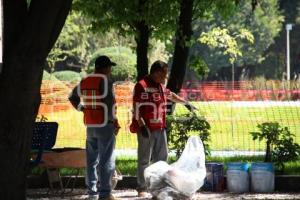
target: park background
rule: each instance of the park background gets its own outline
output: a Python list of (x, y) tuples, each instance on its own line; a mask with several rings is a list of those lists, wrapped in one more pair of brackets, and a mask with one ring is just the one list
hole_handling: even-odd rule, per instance
[[(225, 88), (232, 82), (205, 82), (193, 83), (199, 86), (195, 89), (182, 88), (180, 95), (191, 101), (198, 108), (197, 115), (205, 117), (211, 126), (211, 141), (208, 143), (213, 151), (222, 151), (219, 155), (226, 155), (226, 151), (235, 151), (234, 155), (260, 155), (265, 149), (265, 142), (253, 141), (250, 132), (257, 131), (257, 125), (264, 122), (275, 121), (289, 128), (292, 133), (296, 133), (295, 136), (296, 142), (300, 141), (299, 131), (300, 127), (300, 101), (293, 100), (299, 96), (300, 90), (296, 88), (292, 90), (284, 89), (265, 88), (259, 89), (248, 89), (255, 87), (256, 82), (245, 81), (236, 83), (240, 88), (232, 90)], [(86, 134), (83, 122), (83, 114), (74, 109), (68, 101), (68, 95), (75, 85), (68, 82), (63, 82), (56, 80), (45, 81), (42, 86), (42, 104), (40, 105), (39, 116), (44, 116), (50, 121), (56, 121), (59, 125), (57, 139), (55, 147), (75, 147), (84, 148)], [(135, 149), (137, 144), (136, 134), (130, 133), (129, 128), (131, 120), (132, 94), (134, 83), (130, 82), (123, 82), (114, 86), (118, 108), (117, 114), (121, 127), (121, 129), (117, 137), (116, 149), (124, 150), (123, 155), (129, 154), (126, 150)], [(185, 107), (181, 105), (176, 106), (175, 114), (188, 113)], [(269, 81), (266, 83), (274, 87), (278, 84), (278, 88), (286, 83), (280, 82)]]
[[(26, 199), (27, 179), (30, 167), (29, 157), (31, 153), (35, 121), (59, 121), (59, 127), (56, 147), (84, 147), (84, 129), (81, 114), (70, 107), (67, 97), (72, 88), (83, 77), (93, 71), (94, 60), (97, 56), (106, 54), (118, 64), (111, 75), (115, 82), (116, 94), (123, 85), (132, 85), (149, 73), (149, 67), (153, 61), (159, 59), (168, 62), (170, 70), (167, 86), (172, 92), (179, 93), (199, 108), (197, 115), (205, 118), (211, 125), (211, 138), (209, 142), (213, 151), (219, 150), (241, 154), (247, 152), (258, 154), (266, 141), (254, 142), (247, 132), (257, 128), (256, 124), (277, 119), (276, 123), (264, 124), (268, 127), (278, 123), (289, 128), (271, 131), (271, 135), (281, 132), (281, 137), (275, 139), (274, 158), (280, 159), (278, 164), (292, 159), (299, 163), (300, 146), (293, 141), (299, 142), (299, 133), (297, 129), (299, 66), (299, 0), (134, 0), (130, 1), (116, 0), (26, 0), (10, 1), (0, 0), (2, 15), (0, 49), (0, 133), (0, 152), (2, 160), (0, 174), (0, 195), (2, 199)], [(121, 110), (118, 115), (122, 121), (122, 130), (118, 138), (117, 151), (127, 154), (136, 151), (135, 135), (129, 134), (127, 128), (130, 115), (130, 102), (122, 103), (124, 95), (117, 96)], [(181, 133), (176, 136), (185, 135), (187, 129), (193, 128), (188, 120), (184, 123), (174, 123), (171, 128), (183, 125)], [(262, 155), (257, 160), (245, 157), (234, 157), (235, 161), (255, 162), (264, 160)], [(198, 131), (207, 134), (206, 120), (198, 123)], [(117, 159), (117, 168), (121, 168), (120, 161), (124, 161), (123, 166), (128, 168), (130, 159)], [(174, 116), (187, 111), (182, 106), (177, 106)], [(208, 156), (205, 161), (224, 162)], [(300, 169), (296, 166), (290, 174), (298, 174)], [(131, 96), (131, 89), (125, 89), (127, 97)], [(129, 174), (135, 175), (135, 165), (130, 165), (133, 172)], [(244, 122), (239, 126), (238, 120)], [(265, 159), (273, 162), (278, 160)], [(130, 160), (136, 164), (136, 160)]]
[[(233, 15), (224, 18), (218, 13), (214, 12), (202, 19), (193, 21), (193, 42), (190, 47), (189, 58), (183, 85), (179, 94), (189, 101), (198, 108), (197, 114), (206, 118), (211, 126), (211, 138), (209, 145), (213, 151), (220, 151), (218, 155), (227, 155), (225, 151), (240, 155), (260, 155), (265, 149), (265, 141), (253, 141), (250, 132), (257, 131), (257, 125), (266, 122), (277, 122), (283, 127), (287, 127), (295, 136), (295, 141), (299, 143), (300, 139), (299, 131), (300, 81), (299, 77), (300, 67), (300, 52), (297, 42), (297, 37), (300, 33), (298, 25), (300, 20), (299, 1), (286, 1), (264, 0), (259, 3), (254, 11), (250, 1), (243, 1)], [(73, 87), (79, 82), (81, 78), (93, 71), (93, 64), (96, 57), (105, 54), (119, 65), (113, 69), (114, 86), (118, 107), (118, 117), (122, 128), (117, 138), (116, 148), (125, 154), (136, 148), (136, 135), (130, 133), (128, 128), (131, 119), (132, 93), (137, 74), (136, 69), (135, 38), (131, 35), (122, 34), (120, 30), (114, 29), (99, 31), (90, 25), (94, 18), (84, 14), (84, 10), (76, 7), (68, 17), (66, 23), (58, 40), (49, 55), (44, 72), (41, 90), (42, 98), (37, 121), (42, 116), (46, 117), (48, 121), (57, 121), (59, 125), (57, 140), (55, 147), (76, 147), (85, 148), (85, 128), (82, 121), (82, 114), (73, 109), (67, 99)], [(174, 47), (174, 37), (155, 37), (149, 41), (149, 64), (157, 59), (165, 60), (171, 66)], [(290, 33), (290, 51), (291, 81), (287, 80), (286, 67), (286, 33), (285, 26), (288, 22), (293, 24), (293, 29)], [(175, 115), (188, 112), (182, 105), (176, 105)], [(234, 41), (237, 46), (230, 46), (230, 42)]]

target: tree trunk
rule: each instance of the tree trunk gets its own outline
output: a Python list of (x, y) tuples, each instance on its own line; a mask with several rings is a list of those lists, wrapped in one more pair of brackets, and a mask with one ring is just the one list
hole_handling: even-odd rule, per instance
[(149, 39), (150, 35), (150, 31), (148, 25), (145, 24), (145, 21), (141, 21), (136, 24), (137, 35), (135, 38), (135, 40), (137, 45), (136, 49), (137, 59), (137, 81), (141, 80), (144, 76), (148, 74), (148, 56), (147, 58), (148, 51)]
[(178, 30), (177, 28), (176, 35), (175, 48), (174, 52), (173, 61), (171, 69), (170, 77), (167, 84), (167, 88), (168, 88), (175, 93), (179, 93), (183, 83), (186, 70), (187, 61), (188, 61), (189, 48), (189, 44), (191, 39), (192, 33), (192, 25), (193, 5), (193, 1), (195, 0), (181, 0), (180, 6), (180, 12)]
[[(191, 40), (192, 33), (192, 26), (193, 6), (194, 0), (181, 0), (180, 7), (180, 12), (178, 28), (177, 27), (176, 35), (175, 48), (173, 58), (173, 62), (171, 68), (170, 76), (167, 84), (167, 88), (173, 92), (177, 94), (181, 89), (184, 79), (188, 60), (189, 50), (189, 44)], [(168, 114), (171, 114), (175, 108), (173, 102), (169, 102), (167, 109)]]
[(0, 156), (2, 160), (0, 164), (0, 195), (2, 200), (15, 200), (26, 199), (26, 177), (29, 166), (29, 160), (31, 145), (32, 130), (39, 106), (40, 102), (40, 88), (45, 60), (48, 54), (55, 42), (61, 30), (71, 6), (72, 0), (31, 0), (29, 8), (27, 5), (27, 0), (4, 0), (4, 40), (3, 69), (0, 75)]

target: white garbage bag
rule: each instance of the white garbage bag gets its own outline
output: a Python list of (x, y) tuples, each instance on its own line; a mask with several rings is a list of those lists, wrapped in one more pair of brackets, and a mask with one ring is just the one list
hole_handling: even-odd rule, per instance
[(151, 165), (147, 168), (146, 168), (144, 173), (146, 181), (148, 188), (152, 195), (157, 197), (160, 200), (168, 199), (172, 200), (179, 199), (187, 199), (190, 197), (203, 185), (206, 174), (204, 148), (201, 139), (197, 136), (191, 136), (188, 140), (184, 150), (181, 155), (177, 162), (173, 163), (172, 165), (168, 165), (166, 162), (160, 161)]
[(162, 180), (164, 174), (168, 171), (172, 169), (172, 168), (170, 165), (163, 161), (159, 161), (155, 163), (146, 168), (144, 172), (145, 180), (148, 190), (153, 191), (158, 190), (164, 187), (165, 187), (165, 185)]

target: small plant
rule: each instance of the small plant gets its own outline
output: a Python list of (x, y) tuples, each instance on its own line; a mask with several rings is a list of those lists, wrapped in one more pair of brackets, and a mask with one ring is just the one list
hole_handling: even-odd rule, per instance
[(188, 114), (190, 113), (186, 114), (183, 114), (175, 117), (171, 115), (167, 117), (167, 121), (168, 125), (167, 132), (169, 147), (170, 150), (174, 150), (176, 154), (176, 156), (178, 159), (183, 150), (188, 139), (191, 135), (198, 135), (201, 139), (203, 143), (206, 155), (210, 155), (210, 149), (208, 144), (207, 143), (210, 139), (210, 135), (209, 128), (210, 130), (210, 125), (206, 120), (204, 117), (199, 117), (194, 113)]
[(48, 120), (48, 118), (43, 115), (39, 116), (36, 117), (36, 122), (47, 122)]
[(261, 142), (264, 138), (266, 142), (266, 153), (264, 161), (267, 162), (273, 162), (279, 167), (279, 171), (283, 172), (284, 168), (284, 162), (293, 161), (297, 159), (300, 153), (300, 146), (296, 143), (295, 143), (293, 138), (294, 134), (291, 133), (287, 127), (281, 128), (278, 122), (265, 122), (257, 126), (260, 130), (260, 132), (250, 132), (254, 140), (259, 139)]

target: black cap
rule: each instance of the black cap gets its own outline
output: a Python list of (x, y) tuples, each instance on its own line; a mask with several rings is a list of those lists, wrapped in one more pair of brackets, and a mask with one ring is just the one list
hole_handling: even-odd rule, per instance
[(102, 55), (104, 56), (99, 56), (95, 61), (95, 68), (98, 69), (104, 68), (110, 66), (116, 66), (116, 63), (112, 62), (109, 58), (109, 57)]

